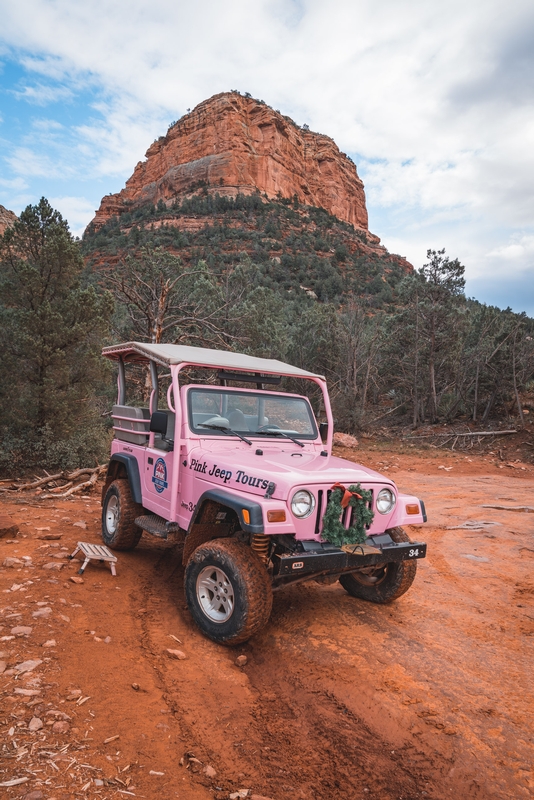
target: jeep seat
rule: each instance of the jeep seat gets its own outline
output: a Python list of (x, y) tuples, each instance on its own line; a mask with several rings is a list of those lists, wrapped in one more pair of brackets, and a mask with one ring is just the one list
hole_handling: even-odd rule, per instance
[(228, 420), (230, 424), (231, 429), (235, 430), (246, 431), (250, 429), (248, 425), (244, 414), (241, 409), (236, 408), (231, 411), (228, 415)]
[[(112, 411), (112, 415), (114, 426), (114, 436), (119, 440), (139, 445), (146, 445), (148, 442), (148, 422), (150, 418), (149, 409), (145, 408), (122, 405), (114, 405)], [(129, 419), (117, 419), (117, 417), (125, 417)]]
[(165, 438), (164, 440), (160, 434), (156, 434), (154, 440), (154, 448), (167, 451), (172, 450), (175, 433), (175, 413), (168, 410), (161, 411), (167, 415), (167, 430)]

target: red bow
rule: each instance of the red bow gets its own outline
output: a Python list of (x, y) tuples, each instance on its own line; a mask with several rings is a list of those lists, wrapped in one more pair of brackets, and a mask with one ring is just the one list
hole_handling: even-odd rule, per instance
[(339, 483), (335, 483), (331, 488), (332, 491), (338, 489), (343, 492), (343, 496), (341, 502), (341, 506), (344, 510), (348, 506), (351, 498), (353, 497), (359, 500), (363, 499), (361, 495), (356, 492), (348, 490), (345, 486)]

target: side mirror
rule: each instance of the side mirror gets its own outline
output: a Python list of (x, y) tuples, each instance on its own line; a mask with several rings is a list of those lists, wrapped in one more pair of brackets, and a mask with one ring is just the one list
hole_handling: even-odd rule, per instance
[(150, 432), (159, 433), (162, 437), (166, 437), (168, 418), (166, 413), (160, 411), (156, 411), (152, 413), (150, 420), (150, 426), (149, 428)]
[(323, 443), (326, 443), (328, 436), (328, 424), (327, 422), (323, 422), (319, 424), (319, 432), (321, 439)]

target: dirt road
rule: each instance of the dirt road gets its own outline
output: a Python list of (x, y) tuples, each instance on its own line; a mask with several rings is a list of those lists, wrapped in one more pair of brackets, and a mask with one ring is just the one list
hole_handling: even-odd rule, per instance
[[(116, 579), (105, 565), (89, 565), (81, 584), (70, 581), (80, 564), (65, 559), (79, 540), (99, 543), (99, 502), (96, 494), (84, 499), (40, 502), (35, 498), (3, 499), (0, 511), (19, 523), (20, 534), (0, 543), (0, 587), (0, 700), (1, 784), (7, 798), (135, 797), (198, 800), (229, 798), (234, 792), (271, 798), (375, 800), (528, 798), (534, 795), (534, 756), (532, 671), (534, 635), (534, 514), (510, 509), (534, 505), (534, 470), (527, 464), (500, 469), (482, 458), (387, 454), (369, 449), (342, 453), (389, 473), (402, 488), (425, 498), (430, 524), (408, 532), (430, 544), (411, 591), (390, 607), (375, 606), (349, 597), (339, 585), (302, 584), (276, 593), (271, 622), (261, 635), (234, 651), (220, 647), (201, 637), (185, 608), (180, 546), (144, 537), (135, 552), (119, 554)], [(171, 658), (167, 649), (183, 651), (184, 659)], [(249, 659), (243, 668), (234, 663), (241, 653)]]

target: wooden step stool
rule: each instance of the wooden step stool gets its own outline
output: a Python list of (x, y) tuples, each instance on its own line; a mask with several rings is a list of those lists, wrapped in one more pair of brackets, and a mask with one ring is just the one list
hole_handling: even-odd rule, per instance
[(81, 551), (85, 557), (85, 560), (78, 572), (79, 575), (83, 574), (90, 560), (94, 559), (102, 562), (109, 562), (112, 576), (116, 576), (115, 565), (118, 559), (111, 552), (106, 546), (83, 542), (78, 542), (75, 550), (68, 558), (73, 559), (77, 553)]

